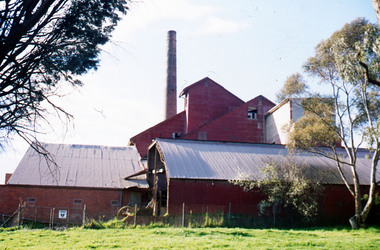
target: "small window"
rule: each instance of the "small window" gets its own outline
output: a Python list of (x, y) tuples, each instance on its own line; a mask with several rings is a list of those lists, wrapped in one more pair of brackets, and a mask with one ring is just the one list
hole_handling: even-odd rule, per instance
[(81, 205), (82, 204), (82, 200), (80, 199), (74, 199), (73, 201), (73, 205)]
[(207, 140), (207, 131), (202, 131), (204, 132), (198, 132), (198, 140)]
[(256, 120), (257, 118), (257, 108), (255, 107), (249, 107), (248, 110), (248, 119)]
[(119, 201), (117, 200), (111, 200), (111, 206), (119, 206)]
[(34, 203), (32, 204), (36, 203), (36, 198), (34, 197), (27, 197), (27, 203)]

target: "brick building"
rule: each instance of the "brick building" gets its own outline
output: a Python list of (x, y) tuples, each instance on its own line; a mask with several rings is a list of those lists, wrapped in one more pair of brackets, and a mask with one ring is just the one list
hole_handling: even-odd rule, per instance
[[(89, 145), (44, 144), (44, 146), (54, 160), (54, 163), (49, 161), (30, 147), (13, 174), (7, 176), (6, 185), (0, 186), (0, 214), (10, 217), (18, 208), (19, 204), (22, 205), (22, 217), (28, 220), (46, 222), (54, 222), (54, 224), (78, 224), (82, 223), (84, 208), (86, 207), (86, 217), (96, 219), (110, 219), (114, 217), (122, 206), (135, 204), (139, 206), (144, 205), (144, 201), (148, 200), (148, 186), (145, 176), (138, 175), (144, 168), (141, 162), (140, 157), (135, 147), (112, 147)], [(62, 217), (58, 216), (60, 211), (66, 211), (66, 216)]]
[(135, 136), (130, 139), (129, 145), (136, 145), (137, 149), (142, 157), (146, 157), (147, 149), (155, 138), (173, 138), (197, 140), (220, 141), (238, 142), (261, 143), (265, 143), (265, 114), (276, 105), (263, 96), (260, 95), (247, 102), (243, 101), (214, 81), (207, 77), (185, 88), (180, 95), (185, 98), (185, 106), (183, 111), (144, 131)]
[[(291, 160), (305, 168), (305, 175), (318, 181), (324, 186), (319, 201), (319, 216), (323, 223), (347, 223), (349, 218), (354, 214), (354, 199), (347, 189), (341, 177), (334, 160), (321, 156), (309, 153), (299, 152), (290, 153), (284, 145), (223, 142), (164, 139), (159, 138), (150, 147), (148, 153), (148, 173), (147, 178), (149, 183), (153, 188), (153, 197), (155, 201), (157, 213), (162, 214), (182, 214), (183, 205), (194, 213), (219, 212), (226, 214), (240, 214), (258, 216), (259, 212), (259, 204), (263, 197), (261, 193), (256, 191), (246, 191), (241, 187), (229, 182), (233, 180), (238, 180), (244, 176), (248, 176), (257, 180), (263, 178), (264, 174), (260, 170), (265, 164), (272, 163), (281, 164), (286, 160)], [(371, 181), (371, 168), (370, 151), (360, 148), (357, 153), (357, 170), (361, 184), (362, 192), (368, 192)], [(380, 206), (373, 206), (368, 223), (377, 224), (380, 217)], [(349, 168), (345, 166), (342, 170), (347, 179), (348, 183), (353, 184), (352, 175)], [(337, 153), (344, 155), (346, 153), (342, 147)], [(380, 180), (380, 171), (376, 171), (376, 178)], [(380, 194), (380, 185), (376, 189)], [(290, 216), (282, 212), (281, 216)]]
[[(184, 110), (177, 114), (175, 32), (171, 31), (168, 35), (168, 62), (165, 107), (165, 120), (132, 137), (128, 147), (112, 147), (77, 145), (45, 144), (46, 148), (55, 158), (56, 166), (52, 166), (33, 150), (29, 149), (12, 176), (8, 176), (6, 185), (0, 187), (0, 214), (11, 215), (21, 203), (27, 208), (25, 218), (43, 221), (53, 220), (63, 223), (77, 223), (81, 221), (85, 204), (89, 216), (95, 219), (102, 218), (111, 218), (121, 206), (137, 204), (140, 208), (152, 199), (159, 209), (158, 214), (177, 213), (184, 202), (195, 212), (208, 212), (219, 211), (253, 215), (257, 215), (261, 196), (253, 192), (245, 192), (239, 187), (228, 182), (241, 170), (258, 172), (268, 158), (288, 154), (284, 146), (271, 144), (286, 144), (288, 133), (283, 128), (301, 117), (303, 112), (298, 100), (286, 99), (277, 106), (265, 97), (260, 95), (247, 102), (242, 100), (211, 79), (207, 77), (185, 88), (179, 95), (185, 98)], [(352, 211), (348, 209), (342, 213), (342, 207), (352, 207), (353, 200), (335, 172), (326, 182), (326, 192), (321, 205), (323, 213), (328, 216), (343, 215), (352, 216)], [(316, 172), (327, 167), (334, 172), (332, 162), (322, 158), (302, 155), (300, 161), (309, 163), (311, 171)], [(368, 184), (366, 168), (360, 171), (364, 187)], [(58, 211), (67, 211), (68, 215), (65, 219), (59, 218)], [(361, 166), (366, 167), (366, 160), (363, 156)], [(335, 206), (336, 201), (341, 203), (340, 207)]]

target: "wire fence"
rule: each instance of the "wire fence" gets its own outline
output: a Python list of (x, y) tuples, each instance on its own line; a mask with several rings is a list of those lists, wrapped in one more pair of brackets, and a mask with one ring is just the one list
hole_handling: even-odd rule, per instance
[(178, 227), (197, 227), (206, 226), (210, 227), (217, 226), (235, 227), (258, 228), (266, 228), (270, 227), (287, 228), (322, 225), (324, 226), (333, 225), (341, 225), (347, 223), (347, 218), (342, 218), (322, 216), (311, 219), (306, 219), (294, 213), (282, 213), (278, 214), (274, 213), (264, 216), (258, 214), (248, 215), (237, 214), (231, 213), (231, 206), (211, 206), (197, 207), (193, 205), (188, 206), (184, 202), (182, 206), (178, 206), (174, 209), (176, 212), (169, 215), (163, 211), (160, 216), (153, 216), (145, 210), (134, 207), (126, 214), (117, 216), (118, 207), (111, 211), (105, 212), (94, 211), (86, 208), (86, 205), (80, 208), (76, 207), (47, 207), (20, 205), (16, 211), (10, 215), (0, 215), (0, 227), (28, 225), (37, 226), (41, 224), (44, 227), (61, 227), (80, 226), (88, 224), (92, 221), (103, 223), (116, 217), (127, 226), (134, 226), (139, 225), (143, 226), (150, 225), (168, 225)]
[(22, 205), (20, 204), (13, 214), (9, 215), (0, 215), (0, 227), (7, 226), (19, 226), (27, 224), (31, 224), (33, 226), (40, 224), (44, 226), (53, 227), (60, 227), (79, 226), (84, 224), (91, 220), (105, 221), (113, 218), (117, 215), (118, 208), (116, 207), (113, 211), (103, 212), (88, 210), (85, 205), (82, 207), (52, 207), (34, 206)]

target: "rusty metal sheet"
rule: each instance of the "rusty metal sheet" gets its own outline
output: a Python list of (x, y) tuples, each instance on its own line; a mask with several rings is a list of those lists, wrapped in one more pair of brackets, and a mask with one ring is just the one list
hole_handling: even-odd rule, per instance
[(50, 162), (31, 148), (29, 148), (10, 179), (8, 184), (74, 187), (105, 188), (114, 188), (121, 189), (133, 187), (148, 188), (148, 184), (144, 175), (142, 175), (125, 180), (124, 178), (132, 175), (137, 172), (141, 172), (144, 168), (137, 150), (134, 146), (122, 147), (114, 147), (90, 145), (49, 144), (44, 144), (44, 146), (54, 159), (55, 163)]

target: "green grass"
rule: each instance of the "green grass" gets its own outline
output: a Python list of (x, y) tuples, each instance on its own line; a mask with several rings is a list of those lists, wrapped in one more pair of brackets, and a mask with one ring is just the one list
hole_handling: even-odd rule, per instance
[(355, 230), (351, 230), (347, 228), (333, 229), (335, 228), (300, 230), (259, 229), (225, 228), (178, 228), (149, 226), (145, 227), (110, 229), (93, 229), (73, 228), (62, 231), (57, 231), (41, 229), (34, 229), (6, 230), (0, 231), (0, 249), (18, 249), (22, 248), (35, 249), (64, 249), (121, 248), (126, 249), (135, 248), (139, 249), (184, 248), (189, 249), (212, 248), (250, 249), (255, 248), (265, 249), (278, 248), (290, 248), (303, 249), (314, 247), (325, 249), (380, 249), (380, 228), (374, 228)]

